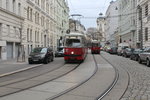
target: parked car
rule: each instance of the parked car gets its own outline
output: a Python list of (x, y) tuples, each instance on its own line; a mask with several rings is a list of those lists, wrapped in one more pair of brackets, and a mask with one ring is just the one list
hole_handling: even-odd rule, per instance
[(38, 48), (34, 48), (31, 52), (28, 59), (29, 64), (31, 64), (35, 62), (40, 62), (45, 64), (49, 63), (49, 62), (54, 60), (53, 51), (51, 48), (41, 47), (36, 47)]
[(129, 48), (129, 44), (127, 43), (120, 43), (118, 46), (117, 53), (118, 55), (122, 55), (124, 50), (124, 49)]
[(134, 48), (126, 48), (123, 50), (123, 54), (121, 54), (125, 57), (130, 57), (132, 54), (134, 50)]
[(55, 57), (63, 57), (64, 55), (64, 49), (60, 50), (55, 52)]
[(130, 58), (132, 60), (138, 61), (139, 55), (139, 53), (142, 53), (144, 51), (141, 49), (135, 49), (131, 55)]
[(143, 52), (138, 54), (140, 55), (139, 56), (138, 61), (139, 63), (146, 62), (146, 64), (149, 68), (150, 66), (150, 46), (149, 48), (145, 48)]
[(111, 47), (108, 52), (111, 54), (117, 54), (117, 49), (119, 48), (115, 47)]
[(55, 53), (55, 57), (63, 57), (64, 55), (64, 47), (59, 47)]

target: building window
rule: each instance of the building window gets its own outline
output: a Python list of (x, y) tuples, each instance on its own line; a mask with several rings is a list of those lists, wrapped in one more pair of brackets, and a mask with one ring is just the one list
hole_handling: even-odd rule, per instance
[(145, 41), (148, 41), (148, 28), (145, 28)]
[(138, 41), (141, 41), (141, 30), (139, 30), (138, 33)]
[(47, 2), (46, 7), (46, 11), (49, 15), (49, 4)]
[(16, 7), (16, 2), (17, 1), (13, 0), (13, 6), (12, 4), (13, 8), (13, 12), (15, 13)]
[(9, 10), (9, 0), (6, 0), (6, 9)]
[(37, 42), (39, 42), (39, 30), (37, 33)]
[(46, 23), (46, 29), (49, 29), (49, 20), (47, 18)]
[(35, 14), (35, 23), (38, 24), (39, 24), (39, 13), (37, 11)]
[(32, 29), (30, 29), (30, 40), (32, 43)]
[(0, 23), (0, 36), (2, 33), (2, 23)]
[(15, 37), (18, 37), (17, 30), (16, 32), (16, 27), (13, 27), (14, 31)]
[(27, 30), (27, 41), (29, 42), (30, 41), (29, 38), (29, 27)]
[(32, 21), (32, 8), (28, 7), (27, 10), (27, 19), (31, 21)]
[(27, 18), (29, 21), (29, 16), (30, 8), (28, 6), (27, 11)]
[(45, 0), (41, 0), (41, 7), (44, 11), (45, 9)]
[(44, 23), (45, 19), (43, 15), (41, 18), (41, 26), (44, 26)]
[(146, 4), (145, 7), (145, 16), (148, 16), (148, 4)]
[(37, 31), (35, 31), (35, 42), (37, 42)]
[(21, 15), (21, 3), (18, 3), (18, 15)]
[(9, 36), (10, 32), (10, 25), (7, 25), (7, 33)]
[(32, 22), (32, 9), (30, 9), (30, 19)]
[(36, 0), (35, 3), (39, 5), (39, 0)]
[(43, 43), (43, 34), (41, 32), (41, 43)]

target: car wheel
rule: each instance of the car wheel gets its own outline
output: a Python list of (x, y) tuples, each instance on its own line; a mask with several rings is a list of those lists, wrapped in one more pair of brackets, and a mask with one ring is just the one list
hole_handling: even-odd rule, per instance
[(51, 60), (52, 61), (54, 61), (54, 57), (52, 55)]
[(138, 61), (141, 65), (142, 62), (140, 57), (139, 56)]
[(44, 60), (44, 64), (48, 64), (48, 62), (49, 62), (47, 58)]
[(138, 61), (138, 58), (140, 57), (136, 56), (135, 59), (135, 61)]
[(32, 61), (28, 61), (29, 64), (33, 64), (33, 62)]
[(133, 60), (132, 56), (130, 56), (130, 60)]
[(148, 58), (146, 61), (146, 64), (149, 68), (150, 66), (150, 60)]

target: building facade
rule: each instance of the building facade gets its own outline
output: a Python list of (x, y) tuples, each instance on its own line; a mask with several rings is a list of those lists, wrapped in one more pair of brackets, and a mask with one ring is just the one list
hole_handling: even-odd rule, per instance
[(55, 50), (56, 50), (60, 43), (60, 37), (61, 37), (67, 32), (65, 31), (69, 29), (69, 10), (68, 5), (66, 0), (0, 0), (0, 51), (0, 59), (4, 60), (8, 59), (15, 58), (22, 54), (28, 56), (28, 55), (34, 47), (51, 47)]
[(77, 32), (85, 33), (86, 30), (84, 25), (81, 24), (80, 21), (72, 19), (69, 19), (69, 30), (72, 32), (79, 31)]
[(20, 44), (21, 46), (23, 26), (24, 18), (23, 19), (24, 13), (23, 15), (24, 3), (25, 3), (24, 0), (0, 0), (0, 60), (3, 60), (15, 58), (18, 56), (18, 51)]
[(118, 31), (120, 36), (120, 43), (123, 42), (129, 43), (130, 47), (134, 47), (134, 49), (137, 45), (137, 33), (136, 35), (137, 31), (136, 29), (137, 23), (137, 0), (119, 0), (119, 9), (118, 7), (119, 13), (119, 27)]
[(137, 40), (139, 44), (138, 47), (144, 48), (145, 47), (150, 47), (150, 1), (148, 0), (138, 0), (138, 8), (137, 23)]
[(97, 20), (97, 29), (98, 31), (101, 35), (101, 45), (104, 46), (106, 42), (106, 32), (105, 32), (106, 18), (104, 17), (98, 17)]
[(106, 41), (109, 41), (111, 44), (111, 46), (116, 46), (117, 44), (115, 41), (114, 36), (113, 38), (113, 33), (114, 35), (118, 27), (118, 16), (117, 18), (118, 14), (118, 2), (119, 4), (118, 0), (114, 1), (111, 1), (109, 6), (106, 12), (106, 24), (105, 28), (106, 36)]

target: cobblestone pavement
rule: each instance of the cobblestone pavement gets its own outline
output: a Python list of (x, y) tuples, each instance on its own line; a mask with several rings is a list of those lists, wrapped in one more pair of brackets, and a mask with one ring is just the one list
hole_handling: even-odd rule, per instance
[(131, 60), (128, 58), (120, 57), (122, 56), (113, 55), (107, 54), (109, 53), (102, 52), (101, 55), (106, 59), (114, 66), (117, 68), (118, 67), (120, 67), (127, 71), (129, 73), (130, 79), (129, 85), (127, 89), (127, 90), (123, 96), (121, 100), (150, 100), (150, 68), (143, 64), (139, 64), (138, 62)]

